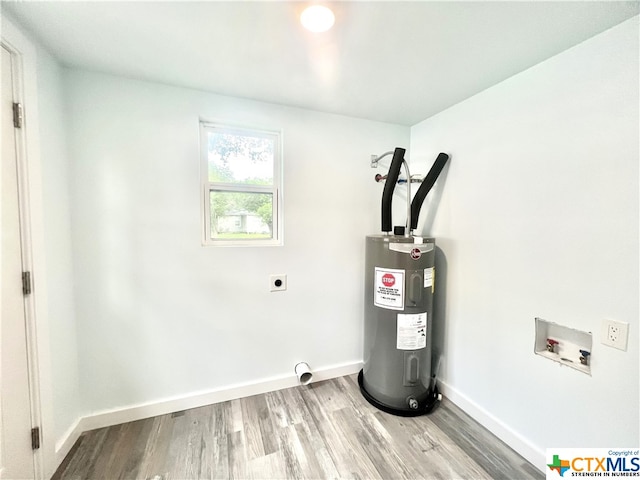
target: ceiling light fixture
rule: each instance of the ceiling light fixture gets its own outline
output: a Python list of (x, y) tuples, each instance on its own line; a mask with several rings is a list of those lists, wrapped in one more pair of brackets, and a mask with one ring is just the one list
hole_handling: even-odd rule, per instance
[(316, 33), (324, 32), (330, 29), (333, 25), (335, 21), (335, 17), (332, 11), (327, 7), (319, 5), (314, 5), (305, 9), (301, 14), (300, 19), (303, 26), (309, 30)]

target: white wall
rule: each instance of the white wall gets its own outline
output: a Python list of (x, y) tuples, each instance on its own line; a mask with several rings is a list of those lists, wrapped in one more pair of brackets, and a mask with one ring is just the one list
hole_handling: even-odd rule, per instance
[(2, 12), (2, 39), (18, 51), (21, 57), (23, 82), (21, 88), (25, 114), (24, 132), (26, 137), (25, 148), (27, 199), (24, 209), (29, 247), (23, 252), (25, 267), (33, 272), (34, 293), (27, 302), (27, 309), (35, 322), (34, 334), (38, 360), (37, 379), (40, 391), (34, 391), (37, 407), (33, 413), (35, 423), (41, 427), (43, 442), (36, 455), (40, 462), (36, 472), (37, 477), (50, 478), (62, 458), (56, 455), (56, 443), (77, 421), (82, 412), (78, 379), (75, 309), (73, 294), (71, 228), (69, 220), (68, 169), (69, 161), (66, 149), (66, 121), (64, 113), (62, 70), (53, 58), (26, 32), (17, 27), (13, 20)]
[[(411, 156), (413, 165), (431, 164), (439, 150), (452, 155), (435, 221), (423, 227), (436, 237), (446, 259), (445, 285), (438, 287), (446, 293), (446, 324), (438, 326), (437, 338), (444, 353), (442, 377), (448, 392), (494, 424), (530, 446), (539, 460), (546, 447), (606, 447), (639, 444), (639, 341), (638, 218), (639, 212), (638, 21), (636, 17), (412, 127)], [(592, 377), (533, 354), (534, 316), (593, 333)], [(626, 353), (600, 344), (600, 325), (605, 317), (630, 323), (629, 347)]]
[(64, 101), (63, 70), (45, 50), (38, 48), (38, 96), (41, 127), (39, 131), (42, 156), (41, 168), (43, 177), (42, 190), (44, 216), (45, 253), (47, 261), (46, 277), (48, 308), (48, 318), (50, 330), (49, 339), (52, 353), (51, 362), (53, 384), (54, 438), (59, 440), (76, 421), (81, 411), (78, 371), (71, 234), (69, 187), (69, 173), (70, 163), (66, 141), (66, 105)]
[[(214, 95), (197, 91), (72, 70), (66, 76), (70, 113), (69, 137), (73, 156), (72, 189), (72, 215), (81, 388), (87, 412), (126, 406), (293, 373), (294, 364), (302, 359), (316, 369), (362, 360), (364, 235), (378, 231), (381, 186), (374, 183), (369, 155), (409, 144), (409, 128)], [(284, 247), (240, 248), (202, 247), (198, 131), (199, 118), (282, 130), (284, 142)], [(268, 276), (273, 273), (288, 274), (288, 291), (270, 294)]]
[[(379, 230), (380, 186), (373, 183), (369, 155), (409, 144), (408, 128), (283, 107), (80, 71), (62, 72), (54, 60), (42, 51), (37, 72), (41, 114), (42, 165), (34, 165), (33, 185), (34, 261), (47, 280), (39, 283), (39, 328), (50, 341), (51, 355), (41, 346), (41, 361), (51, 372), (56, 441), (79, 415), (291, 373), (294, 362), (304, 359), (316, 368), (361, 360), (363, 236)], [(412, 173), (423, 173), (440, 150), (453, 156), (423, 215), (423, 230), (436, 236), (449, 264), (438, 275), (440, 293), (446, 292), (446, 324), (437, 330), (437, 347), (445, 353), (441, 375), (448, 391), (539, 451), (548, 446), (604, 446), (638, 443), (638, 46), (637, 17), (411, 128)], [(240, 249), (200, 246), (198, 117), (284, 130), (285, 149), (285, 247)], [(532, 353), (534, 316), (594, 332), (592, 377), (557, 365)], [(629, 351), (622, 352), (599, 345), (600, 319), (613, 318), (631, 323)], [(288, 273), (289, 291), (269, 294), (266, 281), (270, 273)], [(46, 403), (50, 385), (44, 385)]]

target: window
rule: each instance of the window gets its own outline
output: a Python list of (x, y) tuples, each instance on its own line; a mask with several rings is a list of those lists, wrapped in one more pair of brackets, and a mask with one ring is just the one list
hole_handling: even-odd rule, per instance
[(280, 179), (281, 165), (279, 133), (230, 127), (201, 122), (201, 143), (205, 244), (226, 245), (281, 245), (281, 196)]

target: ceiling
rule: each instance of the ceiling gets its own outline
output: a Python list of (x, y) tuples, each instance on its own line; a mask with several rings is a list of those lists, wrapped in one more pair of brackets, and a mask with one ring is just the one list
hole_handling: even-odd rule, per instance
[(297, 18), (308, 2), (233, 1), (55, 2), (2, 2), (2, 10), (32, 33), (63, 65), (297, 107), (405, 125), (412, 125), (639, 13), (639, 2), (585, 1), (549, 2), (365, 1), (323, 2), (334, 10), (337, 22), (328, 33), (314, 34), (303, 29)]

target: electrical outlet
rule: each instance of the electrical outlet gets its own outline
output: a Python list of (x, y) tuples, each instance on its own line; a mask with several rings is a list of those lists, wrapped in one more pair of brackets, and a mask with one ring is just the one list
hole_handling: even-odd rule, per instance
[(287, 288), (287, 274), (273, 274), (269, 276), (270, 280), (270, 291), (272, 292), (281, 291), (285, 291)]
[(605, 319), (602, 324), (601, 335), (602, 336), (601, 343), (605, 345), (610, 346), (625, 351), (627, 350), (628, 331), (629, 325), (628, 323)]
[(614, 344), (618, 342), (620, 335), (620, 328), (617, 326), (609, 324), (607, 335), (607, 340)]

